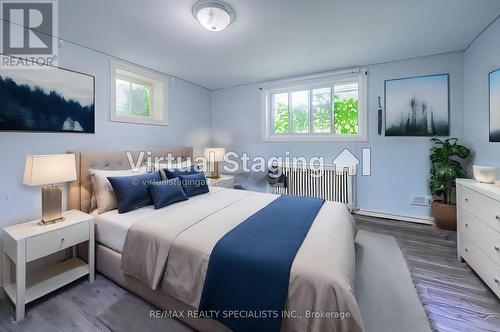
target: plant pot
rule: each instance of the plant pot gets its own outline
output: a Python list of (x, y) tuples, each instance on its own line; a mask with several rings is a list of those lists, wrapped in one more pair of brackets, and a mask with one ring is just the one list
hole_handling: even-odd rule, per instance
[(432, 201), (432, 212), (436, 222), (437, 226), (442, 229), (452, 230), (456, 230), (457, 226), (457, 214), (456, 205), (451, 204), (447, 204), (442, 201)]

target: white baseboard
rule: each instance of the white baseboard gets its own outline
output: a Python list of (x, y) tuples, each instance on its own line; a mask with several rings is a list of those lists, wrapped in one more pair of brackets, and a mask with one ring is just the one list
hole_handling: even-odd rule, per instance
[(375, 211), (363, 210), (361, 209), (354, 212), (356, 214), (366, 216), (384, 218), (388, 219), (399, 220), (423, 224), (434, 225), (434, 218), (428, 217), (419, 217), (405, 216), (387, 213)]

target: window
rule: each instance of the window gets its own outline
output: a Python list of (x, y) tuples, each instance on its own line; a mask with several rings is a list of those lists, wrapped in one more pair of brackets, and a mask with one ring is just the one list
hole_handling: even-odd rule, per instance
[(167, 125), (167, 116), (166, 103), (164, 103), (165, 85), (165, 79), (157, 74), (135, 67), (116, 62), (112, 62), (112, 95), (111, 120), (113, 121), (146, 124)]
[(264, 134), (263, 141), (361, 141), (366, 140), (366, 98), (367, 76), (365, 70), (345, 73), (317, 78), (279, 82), (267, 84), (263, 94), (263, 112), (264, 116), (263, 127)]

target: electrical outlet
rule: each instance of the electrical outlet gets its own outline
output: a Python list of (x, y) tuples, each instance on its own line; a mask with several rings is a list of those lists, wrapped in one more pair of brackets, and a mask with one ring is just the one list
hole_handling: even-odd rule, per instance
[(430, 206), (431, 204), (431, 197), (425, 196), (411, 196), (410, 199), (410, 203), (413, 205), (426, 206)]

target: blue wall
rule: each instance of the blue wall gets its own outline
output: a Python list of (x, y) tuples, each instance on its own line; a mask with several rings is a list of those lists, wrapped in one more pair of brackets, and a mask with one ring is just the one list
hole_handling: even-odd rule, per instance
[(369, 137), (368, 142), (356, 143), (301, 143), (261, 142), (261, 103), (258, 83), (214, 91), (212, 95), (212, 110), (213, 144), (225, 147), (237, 152), (246, 152), (253, 156), (260, 155), (267, 157), (275, 155), (282, 156), (287, 149), (293, 154), (307, 157), (322, 156), (329, 162), (346, 147), (359, 156), (363, 147), (370, 147), (372, 151), (372, 175), (368, 177), (358, 176), (358, 204), (361, 209), (413, 217), (430, 218), (430, 208), (410, 204), (410, 195), (430, 195), (427, 188), (429, 173), (429, 150), (431, 145), (429, 138), (384, 137), (377, 134), (377, 123), (378, 95), (383, 98), (384, 80), (395, 78), (441, 73), (450, 73), (451, 121), (452, 136), (463, 137), (463, 53), (453, 53), (445, 55), (433, 56), (407, 61), (396, 62), (369, 67), (368, 116)]
[(489, 142), (489, 116), (488, 73), (496, 69), (500, 68), (500, 20), (497, 20), (491, 27), (478, 37), (466, 52), (464, 57), (465, 73), (464, 105), (465, 113), (465, 135), (467, 143), (470, 144), (475, 152), (474, 163), (482, 165), (500, 166), (500, 143)]
[(70, 150), (118, 148), (176, 145), (190, 145), (200, 150), (209, 143), (211, 122), (210, 99), (210, 91), (182, 80), (165, 77), (169, 84), (168, 104), (169, 108), (169, 126), (159, 126), (109, 122), (111, 76), (110, 58), (98, 53), (65, 42), (65, 48), (59, 50), (59, 66), (94, 75), (96, 79), (96, 134), (4, 132), (0, 132), (0, 153), (2, 162), (0, 164), (1, 183), (0, 198), (0, 227), (41, 217), (41, 193), (39, 187), (29, 187), (22, 184), (25, 159), (28, 154), (63, 153)]

